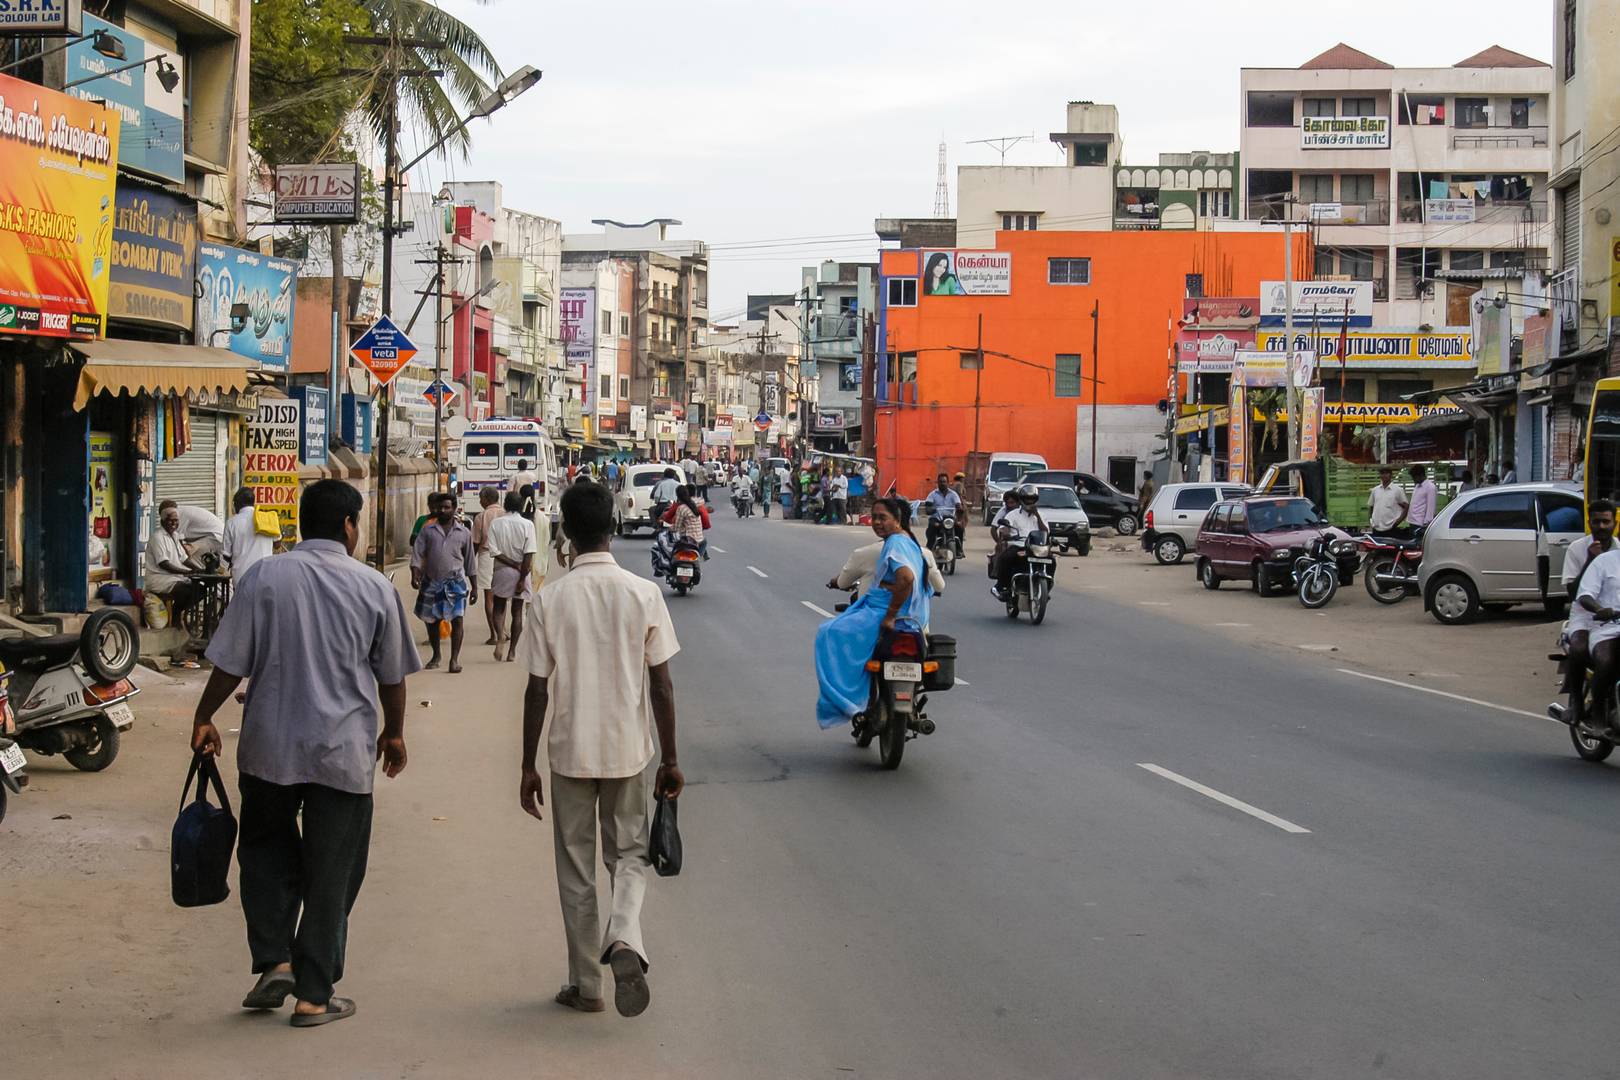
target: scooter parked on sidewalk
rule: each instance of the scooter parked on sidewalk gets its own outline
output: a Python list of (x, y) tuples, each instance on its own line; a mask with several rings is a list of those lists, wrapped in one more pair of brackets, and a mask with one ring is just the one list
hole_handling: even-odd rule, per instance
[(15, 731), (15, 721), (9, 705), (7, 685), (11, 677), (10, 673), (0, 669), (0, 822), (4, 819), (10, 794), (19, 794), (27, 784), (26, 761), (21, 750), (10, 736)]
[(0, 662), (11, 674), (9, 696), (17, 725), (15, 740), (22, 748), (44, 755), (61, 754), (80, 771), (97, 772), (109, 767), (119, 752), (121, 733), (133, 726), (134, 714), (127, 700), (140, 692), (127, 678), (139, 658), (139, 634), (132, 619), (121, 611), (109, 608), (96, 612), (85, 623), (80, 633), (41, 637), (0, 637)]

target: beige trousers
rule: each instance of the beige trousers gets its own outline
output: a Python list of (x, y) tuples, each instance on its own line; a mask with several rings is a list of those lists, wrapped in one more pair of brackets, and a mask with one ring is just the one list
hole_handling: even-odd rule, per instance
[[(551, 804), (559, 894), (569, 956), (569, 980), (585, 997), (602, 998), (607, 949), (620, 940), (638, 954), (645, 970), (647, 963), (639, 920), (649, 871), (650, 783), (645, 774), (619, 779), (581, 779), (552, 774)], [(601, 857), (609, 875), (612, 898), (606, 932), (601, 929), (596, 885), (597, 827), (601, 833)]]

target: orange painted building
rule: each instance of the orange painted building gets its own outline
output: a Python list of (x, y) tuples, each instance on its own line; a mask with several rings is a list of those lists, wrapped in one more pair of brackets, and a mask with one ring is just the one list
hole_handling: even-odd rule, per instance
[[(1157, 406), (1170, 395), (1171, 345), (1191, 275), (1201, 275), (1204, 296), (1256, 296), (1261, 282), (1283, 277), (1284, 239), (1279, 229), (1241, 232), (1175, 231), (1091, 232), (998, 231), (994, 251), (1010, 255), (1010, 273), (962, 251), (942, 289), (962, 288), (967, 294), (931, 295), (923, 271), (936, 260), (932, 251), (894, 250), (881, 253), (879, 364), (875, 380), (875, 456), (883, 487), (896, 480), (903, 495), (919, 497), (940, 471), (966, 470), (969, 452), (1034, 452), (1055, 468), (1081, 468), (1109, 479), (1110, 467), (1131, 491), (1161, 441), (1166, 419)], [(1091, 460), (1093, 308), (1098, 310), (1097, 462)], [(1307, 276), (1310, 264), (1309, 245), (1295, 235), (1296, 276)], [(973, 351), (983, 347), (983, 369), (976, 368)], [(1005, 295), (978, 293), (980, 289), (1005, 289)]]

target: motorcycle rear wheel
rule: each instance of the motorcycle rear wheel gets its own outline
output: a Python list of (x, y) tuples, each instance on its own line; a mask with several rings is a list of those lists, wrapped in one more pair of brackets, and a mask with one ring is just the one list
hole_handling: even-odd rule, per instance
[(1403, 584), (1389, 587), (1382, 586), (1377, 580), (1378, 576), (1390, 576), (1398, 572), (1405, 573), (1400, 571), (1396, 559), (1391, 556), (1378, 556), (1370, 560), (1364, 573), (1364, 584), (1369, 595), (1378, 603), (1389, 605), (1397, 604), (1406, 597), (1407, 591)]
[(121, 732), (104, 716), (94, 720), (97, 743), (92, 747), (79, 747), (64, 752), (65, 759), (78, 770), (88, 772), (99, 772), (110, 766), (118, 755), (121, 742)]
[(1037, 626), (1041, 625), (1045, 618), (1049, 596), (1048, 586), (1044, 579), (1037, 579), (1032, 586), (1031, 605), (1031, 618), (1032, 624)]
[(1570, 734), (1575, 750), (1579, 757), (1586, 761), (1596, 763), (1602, 762), (1608, 758), (1616, 747), (1611, 741), (1586, 735), (1576, 725), (1570, 725)]
[(876, 718), (879, 725), (879, 742), (881, 765), (886, 770), (898, 769), (903, 756), (907, 735), (904, 719), (894, 712), (890, 704), (880, 696)]

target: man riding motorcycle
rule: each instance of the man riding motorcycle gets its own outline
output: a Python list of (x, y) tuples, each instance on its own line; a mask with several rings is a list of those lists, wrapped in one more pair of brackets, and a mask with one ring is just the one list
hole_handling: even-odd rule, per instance
[(1003, 507), (992, 522), (992, 530), (998, 542), (994, 565), (996, 579), (995, 596), (1004, 603), (1010, 594), (1012, 578), (1026, 558), (1024, 546), (1011, 546), (1008, 541), (1027, 541), (1032, 533), (1049, 531), (1038, 510), (1039, 490), (1032, 484), (1022, 484), (1012, 491), (1017, 501), (1016, 505)]
[(947, 474), (941, 472), (937, 478), (937, 487), (921, 501), (929, 518), (926, 534), (926, 547), (931, 550), (935, 545), (939, 535), (940, 522), (944, 516), (951, 516), (954, 520), (955, 546), (957, 558), (962, 556), (966, 517), (964, 513), (961, 496), (949, 486)]
[[(1615, 548), (1616, 511), (1613, 502), (1599, 499), (1589, 504), (1588, 511), (1591, 533), (1568, 546), (1562, 572), (1562, 581), (1572, 601), (1564, 631), (1566, 655), (1564, 676), (1560, 691), (1568, 695), (1568, 706), (1564, 714), (1569, 722), (1578, 725), (1584, 721), (1585, 676), (1593, 662), (1590, 634), (1597, 626), (1596, 614), (1576, 598), (1587, 568), (1597, 556)], [(1607, 707), (1599, 703), (1600, 709)]]

